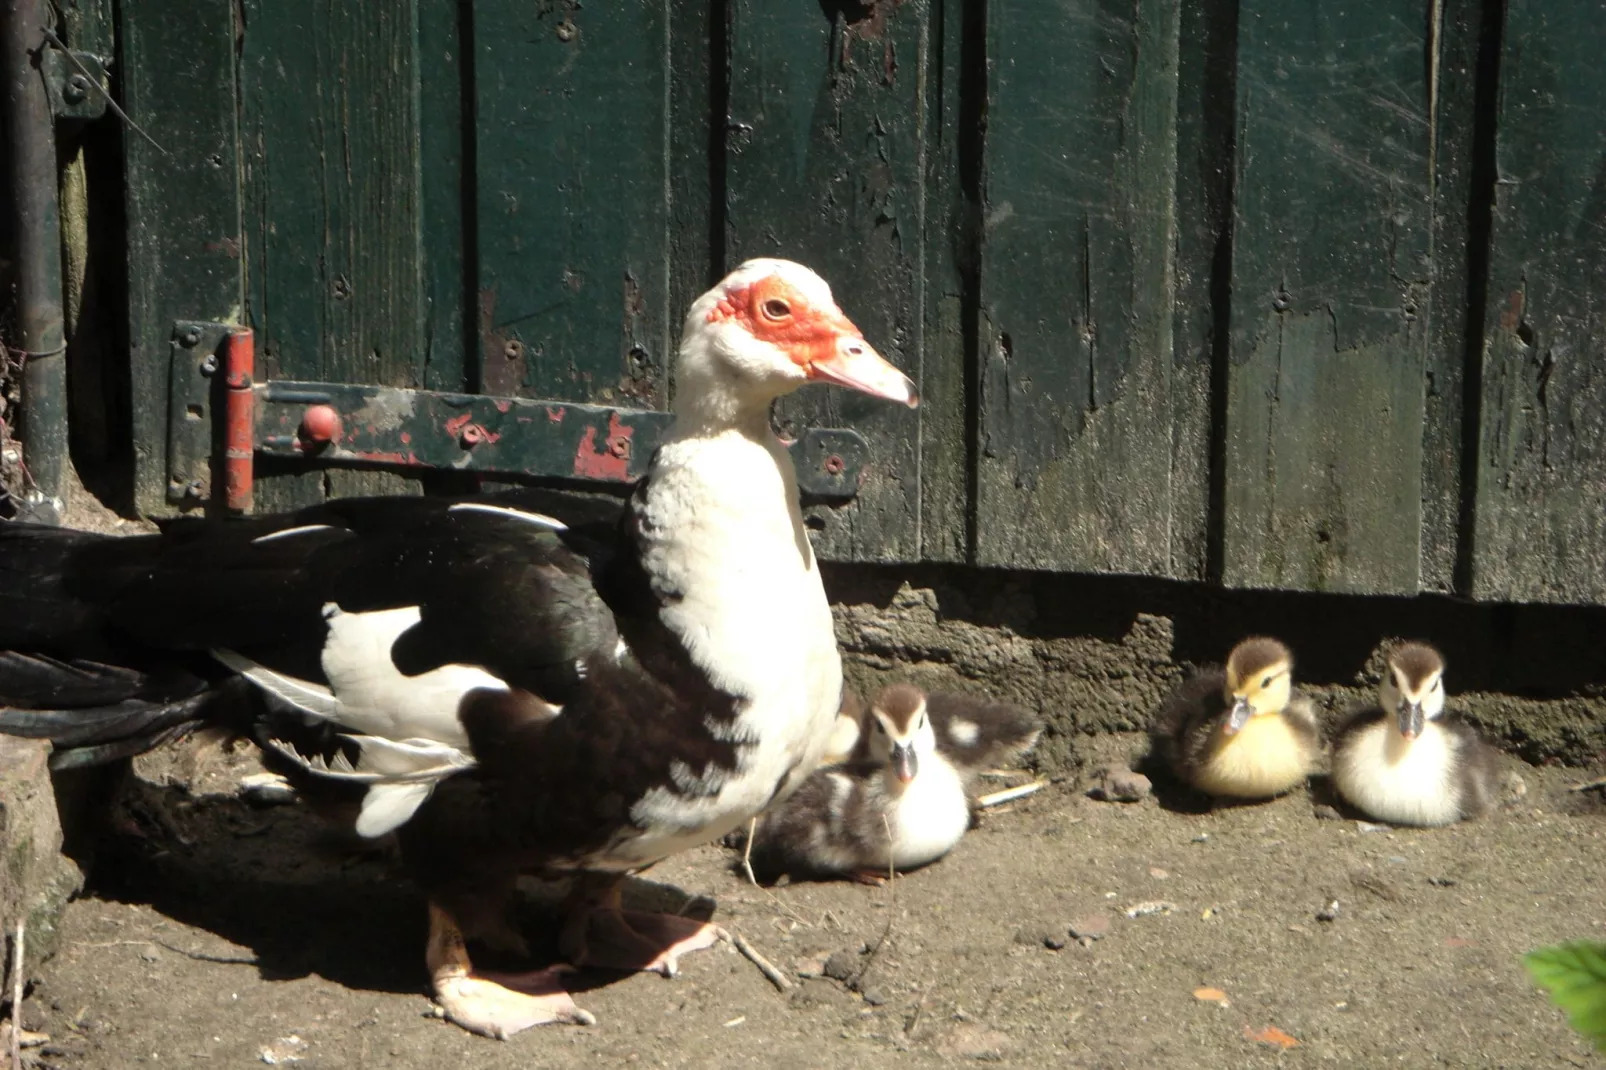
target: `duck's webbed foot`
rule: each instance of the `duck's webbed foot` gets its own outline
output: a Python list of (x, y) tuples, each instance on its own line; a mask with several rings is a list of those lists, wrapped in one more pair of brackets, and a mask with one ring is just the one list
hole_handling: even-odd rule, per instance
[(675, 915), (622, 909), (619, 894), (622, 878), (611, 878), (599, 888), (594, 883), (576, 895), (570, 918), (560, 938), (560, 947), (568, 961), (578, 966), (660, 973), (667, 978), (675, 975), (681, 955), (710, 947), (727, 937), (723, 929), (714, 925)]
[(502, 1040), (533, 1026), (556, 1023), (595, 1024), (594, 1016), (577, 1006), (561, 982), (561, 976), (574, 968), (560, 965), (521, 974), (474, 972), (459, 925), (444, 909), (431, 902), (427, 958), (435, 998), (449, 1020), (471, 1032)]

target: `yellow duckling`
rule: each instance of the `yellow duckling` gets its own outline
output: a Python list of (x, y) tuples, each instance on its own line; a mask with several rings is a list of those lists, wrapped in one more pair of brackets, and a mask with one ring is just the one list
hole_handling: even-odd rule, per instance
[(1321, 752), (1321, 735), (1309, 700), (1292, 692), (1293, 656), (1287, 647), (1276, 639), (1252, 636), (1231, 649), (1225, 668), (1206, 670), (1192, 676), (1158, 714), (1151, 729), (1152, 753), (1182, 781), (1215, 798), (1262, 799), (1274, 797), (1300, 784), (1317, 768)]

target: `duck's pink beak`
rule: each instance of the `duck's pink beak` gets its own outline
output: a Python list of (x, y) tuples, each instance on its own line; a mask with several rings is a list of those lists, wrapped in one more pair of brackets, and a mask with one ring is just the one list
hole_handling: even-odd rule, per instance
[(881, 398), (902, 403), (913, 409), (919, 405), (918, 391), (912, 380), (875, 351), (852, 324), (844, 316), (830, 348), (821, 354), (819, 348), (805, 367), (810, 380), (829, 382)]

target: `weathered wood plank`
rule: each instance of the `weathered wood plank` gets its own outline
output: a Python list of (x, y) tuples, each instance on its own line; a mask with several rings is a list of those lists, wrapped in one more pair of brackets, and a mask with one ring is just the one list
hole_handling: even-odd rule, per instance
[[(732, 265), (754, 256), (777, 255), (804, 262), (827, 278), (844, 310), (887, 358), (923, 383), (925, 320), (925, 161), (931, 6), (924, 0), (861, 6), (855, 3), (776, 4), (761, 0), (731, 0), (731, 58), (726, 216), (727, 258)], [(780, 409), (781, 426), (851, 426), (871, 443), (871, 468), (852, 506), (815, 512), (816, 547), (827, 558), (882, 561), (915, 560), (921, 551), (920, 466), (921, 410), (909, 411), (840, 390), (806, 389)]]
[(1476, 519), (1471, 594), (1480, 598), (1557, 602), (1606, 602), (1606, 326), (1606, 126), (1606, 78), (1601, 77), (1600, 46), (1606, 39), (1606, 7), (1510, 0), (1504, 30), (1497, 151), (1498, 178), (1489, 273), (1479, 446), (1476, 469)]
[[(258, 373), (277, 378), (333, 380), (415, 387), (425, 381), (421, 218), (420, 137), (416, 2), (284, 4), (270, 0), (244, 0), (245, 28), (240, 46), (250, 318), (257, 332)], [(404, 493), (413, 484), (384, 473), (333, 472), (258, 479), (257, 509), (267, 511), (315, 502), (327, 493)]]
[(974, 438), (969, 428), (972, 369), (967, 364), (967, 350), (974, 351), (975, 314), (966, 307), (967, 291), (974, 291), (980, 228), (981, 160), (985, 35), (978, 9), (962, 0), (937, 0), (932, 4), (925, 157), (925, 282), (923, 335), (920, 364), (921, 409), (919, 419), (920, 541), (916, 551), (921, 562), (968, 562), (973, 515), (970, 505), (970, 456)]
[(1338, 7), (1247, 0), (1240, 8), (1237, 161), (1233, 247), (1231, 357), (1227, 394), (1223, 577), (1231, 585), (1359, 592), (1415, 592), (1419, 586), (1426, 304), (1431, 276), (1431, 190), (1427, 25), (1421, 4), (1392, 0)]
[(662, 408), (667, 402), (667, 371), (672, 341), (678, 335), (679, 314), (669, 309), (669, 226), (666, 163), (669, 116), (669, 2), (582, 4), (571, 0), (535, 5), (523, 0), (484, 0), (474, 6), (480, 333), (482, 349), (482, 390), (493, 393)]
[(991, 72), (987, 127), (986, 230), (982, 273), (983, 326), (976, 558), (982, 564), (1167, 575), (1173, 571), (1170, 518), (1172, 489), (1172, 332), (1179, 6), (1176, 0), (1090, 0), (1067, 5), (995, 0), (988, 7)]
[(1182, 5), (1178, 30), (1176, 201), (1176, 283), (1171, 406), (1173, 452), (1169, 501), (1171, 577), (1200, 581), (1214, 577), (1219, 569), (1219, 485), (1212, 472), (1218, 440), (1213, 427), (1216, 382), (1226, 363), (1231, 261), (1233, 151), (1236, 105), (1237, 0), (1206, 0)]
[(465, 191), (473, 187), (472, 162), (465, 155), (466, 112), (465, 79), (473, 61), (462, 33), (469, 15), (459, 0), (418, 0), (418, 75), (422, 289), (424, 297), (421, 383), (426, 390), (473, 390), (477, 384), (478, 346), (470, 346), (471, 335), (465, 321), (465, 299), (470, 290), (465, 268), (472, 220), (466, 212)]
[(237, 178), (239, 167), (234, 86), (235, 7), (225, 0), (189, 0), (159, 4), (128, 4), (121, 7), (122, 70), (120, 75), (125, 109), (167, 152), (130, 133), (125, 138), (130, 360), (133, 400), (135, 507), (148, 515), (172, 513), (166, 496), (169, 346), (174, 322), (182, 318), (237, 322), (242, 313), (241, 217)]
[(1467, 457), (1466, 432), (1476, 428), (1476, 413), (1465, 415), (1468, 362), (1480, 362), (1484, 284), (1487, 274), (1488, 174), (1490, 146), (1482, 145), (1498, 95), (1495, 69), (1480, 71), (1487, 5), (1481, 0), (1446, 0), (1437, 6), (1432, 75), (1437, 81), (1430, 114), (1434, 139), (1433, 275), (1425, 372), (1422, 501), (1421, 590), (1453, 593), (1471, 541), (1463, 540), (1464, 502), (1470, 499), (1471, 487), (1462, 490)]

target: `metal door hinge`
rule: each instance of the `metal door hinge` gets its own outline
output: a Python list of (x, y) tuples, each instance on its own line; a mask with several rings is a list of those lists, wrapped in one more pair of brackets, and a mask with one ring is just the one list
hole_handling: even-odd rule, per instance
[(53, 115), (58, 119), (92, 120), (101, 117), (106, 111), (109, 92), (107, 70), (110, 60), (92, 53), (77, 51), (66, 53), (54, 48), (45, 48), (41, 56), (41, 67)]
[[(252, 466), (255, 455), (303, 462), (310, 466), (448, 469), (502, 477), (538, 477), (629, 484), (644, 474), (653, 453), (674, 420), (670, 413), (563, 402), (428, 391), (370, 385), (276, 380), (255, 383), (251, 330), (207, 321), (175, 323), (172, 345), (168, 499), (177, 506), (196, 506), (212, 499), (214, 472), (226, 476), (225, 502), (231, 511), (250, 511), (252, 495)], [(789, 445), (802, 494), (812, 498), (841, 500), (855, 497), (869, 458), (868, 444), (855, 430), (809, 429)]]

